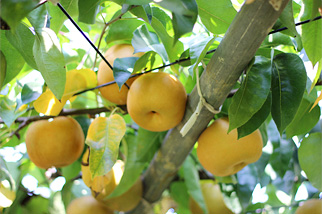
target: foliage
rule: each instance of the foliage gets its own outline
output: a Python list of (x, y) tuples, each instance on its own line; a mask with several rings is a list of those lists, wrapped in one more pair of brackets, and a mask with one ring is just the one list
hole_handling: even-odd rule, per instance
[[(93, 151), (90, 159), (92, 175), (102, 175), (109, 171), (117, 159), (124, 159), (125, 170), (120, 184), (109, 197), (118, 196), (127, 191), (146, 170), (163, 142), (167, 137), (166, 132), (151, 132), (137, 126), (132, 120), (123, 106), (117, 106), (102, 98), (98, 90), (96, 75), (100, 58), (84, 36), (91, 40), (102, 53), (115, 44), (131, 43), (136, 52), (146, 52), (139, 58), (120, 58), (115, 60), (113, 73), (119, 86), (123, 85), (131, 74), (143, 71), (158, 70), (176, 75), (189, 94), (196, 85), (196, 75), (200, 75), (211, 60), (212, 52), (221, 42), (243, 1), (217, 0), (165, 0), (161, 1), (139, 0), (60, 0), (58, 5), (49, 1), (21, 0), (2, 0), (0, 4), (0, 149), (0, 212), (7, 213), (63, 213), (72, 199), (91, 193), (80, 178), (81, 158), (70, 166), (45, 170), (37, 168), (29, 159), (25, 149), (25, 134), (29, 124), (36, 120), (52, 118), (60, 114), (80, 110), (79, 115), (71, 115), (79, 122), (86, 136), (86, 144)], [(192, 196), (206, 212), (198, 180), (213, 178), (219, 182), (228, 207), (237, 213), (254, 212), (259, 209), (271, 213), (294, 213), (300, 201), (309, 198), (317, 198), (322, 190), (321, 169), (322, 126), (320, 105), (322, 58), (322, 18), (295, 27), (295, 23), (318, 17), (322, 7), (320, 0), (293, 0), (285, 9), (272, 30), (286, 27), (289, 29), (268, 35), (254, 57), (237, 82), (231, 96), (227, 97), (219, 114), (215, 115), (214, 120), (227, 115), (230, 120), (230, 131), (237, 128), (239, 139), (260, 128), (264, 141), (263, 155), (257, 162), (247, 166), (235, 175), (215, 178), (200, 165), (194, 148), (178, 172), (176, 178), (164, 192), (163, 196), (153, 209), (157, 214), (164, 205), (163, 199), (170, 197), (175, 201), (174, 210), (178, 213), (190, 213), (187, 201)], [(59, 7), (63, 7), (84, 33), (79, 32)]]

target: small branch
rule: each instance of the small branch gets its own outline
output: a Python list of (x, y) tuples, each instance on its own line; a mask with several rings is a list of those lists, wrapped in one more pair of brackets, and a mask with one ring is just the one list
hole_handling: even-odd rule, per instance
[[(11, 133), (9, 137), (11, 137), (15, 135), (20, 139), (19, 131), (31, 123), (35, 121), (41, 120), (45, 120), (56, 117), (56, 116), (32, 116), (30, 117), (21, 117), (16, 119), (15, 122), (17, 123), (21, 123), (17, 129)], [(87, 109), (77, 109), (63, 110), (58, 116), (62, 116), (79, 115), (86, 114), (93, 115), (98, 114), (104, 112), (108, 112), (111, 110), (104, 107), (99, 107), (101, 108)], [(120, 106), (121, 109), (126, 111), (126, 109), (124, 106)], [(0, 120), (0, 123), (4, 123), (4, 121)]]
[[(99, 40), (97, 48), (99, 49), (101, 44), (101, 42), (108, 26), (109, 26), (122, 18), (122, 17), (127, 11), (122, 13), (121, 14), (112, 20), (108, 22), (106, 22), (103, 29), (102, 30)], [(97, 54), (99, 53), (96, 53), (93, 66), (93, 70), (95, 68), (97, 59)], [(131, 8), (128, 9), (130, 10), (132, 9), (137, 6), (133, 5), (132, 5)]]

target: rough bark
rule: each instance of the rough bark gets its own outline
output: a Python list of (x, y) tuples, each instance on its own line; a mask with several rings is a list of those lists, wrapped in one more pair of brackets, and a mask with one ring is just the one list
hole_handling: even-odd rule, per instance
[[(273, 2), (281, 3), (279, 10), (273, 8), (269, 0), (257, 0), (251, 4), (245, 4), (238, 13), (230, 26), (223, 39), (207, 66), (200, 79), (201, 90), (204, 98), (217, 110), (222, 104), (247, 65), (251, 60), (283, 10), (290, 0), (278, 0)], [(169, 131), (159, 151), (155, 154), (154, 158), (145, 174), (143, 175), (144, 191), (143, 195), (144, 203), (140, 203), (131, 213), (146, 213), (147, 202), (153, 203), (160, 199), (161, 195), (171, 182), (185, 159), (192, 149), (199, 136), (206, 127), (214, 115), (203, 107), (194, 125), (184, 138), (180, 135), (180, 130), (194, 112), (199, 100), (199, 96), (196, 87), (190, 95), (188, 101), (185, 115), (183, 121), (175, 128)]]

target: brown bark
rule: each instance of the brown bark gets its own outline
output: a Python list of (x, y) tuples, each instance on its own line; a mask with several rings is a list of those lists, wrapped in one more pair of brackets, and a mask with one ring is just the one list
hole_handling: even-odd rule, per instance
[[(279, 10), (273, 8), (269, 0), (257, 0), (250, 4), (245, 4), (238, 13), (229, 28), (224, 37), (202, 75), (200, 79), (201, 90), (204, 97), (215, 109), (219, 108), (227, 97), (229, 93), (247, 65), (254, 56), (256, 52), (289, 1), (290, 0), (279, 0), (274, 2), (282, 3)], [(171, 182), (185, 159), (193, 147), (199, 136), (206, 127), (214, 115), (203, 107), (194, 125), (184, 138), (180, 135), (180, 130), (194, 112), (199, 100), (199, 96), (196, 87), (190, 95), (188, 101), (185, 115), (183, 121), (176, 127), (169, 132), (162, 145), (159, 151), (155, 154), (154, 158), (145, 174), (143, 175), (144, 191), (142, 202), (131, 213), (136, 213), (140, 214), (147, 213), (152, 213), (146, 211), (148, 206), (160, 199), (161, 195)]]

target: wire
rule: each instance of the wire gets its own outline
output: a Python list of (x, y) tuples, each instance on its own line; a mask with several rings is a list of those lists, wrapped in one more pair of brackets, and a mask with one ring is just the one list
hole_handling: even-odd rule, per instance
[(111, 65), (102, 54), (98, 49), (86, 35), (82, 30), (72, 18), (68, 13), (63, 7), (60, 3), (57, 3), (58, 6), (67, 17), (72, 23), (79, 31), (83, 36), (90, 44), (100, 56), (107, 64), (113, 71), (113, 67)]
[[(108, 65), (113, 71), (113, 67), (110, 64), (97, 48), (86, 35), (77, 24), (63, 7), (60, 3), (57, 3), (58, 6), (63, 12), (67, 17), (74, 25), (80, 32), (91, 45), (95, 50)], [(149, 72), (160, 69), (168, 67), (175, 64), (190, 60), (190, 57), (186, 57), (188, 58), (183, 58), (167, 64), (157, 67), (141, 73), (137, 73), (133, 75), (132, 75), (128, 78), (132, 78)], [(74, 95), (74, 96), (90, 91), (116, 83), (116, 81), (112, 81), (92, 88), (86, 89), (75, 94)], [(300, 22), (295, 24), (295, 26), (303, 25), (304, 24), (321, 19), (322, 17), (322, 16), (318, 16), (318, 17)], [(269, 32), (268, 35), (283, 31), (288, 29), (287, 27), (283, 27), (273, 31)], [(207, 55), (216, 51), (216, 49), (212, 49), (206, 53)]]

